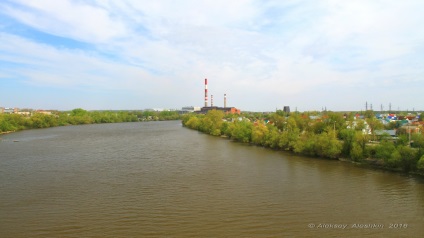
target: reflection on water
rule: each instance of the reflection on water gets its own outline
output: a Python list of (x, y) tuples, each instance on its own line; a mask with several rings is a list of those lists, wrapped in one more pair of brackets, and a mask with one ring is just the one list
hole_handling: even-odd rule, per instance
[[(287, 153), (236, 143), (182, 128), (180, 122), (167, 122), (129, 123), (75, 126), (26, 131), (2, 136), (0, 144), (0, 237), (132, 237), (185, 237), (189, 236), (202, 237), (243, 236), (253, 237), (300, 236), (307, 237), (326, 236), (413, 237), (424, 232), (424, 183), (420, 180), (390, 173), (359, 168), (344, 162), (306, 158)], [(383, 229), (364, 229), (352, 228), (352, 224), (385, 224)], [(347, 229), (319, 228), (326, 224), (348, 224)], [(408, 228), (390, 229), (390, 223), (408, 224)]]

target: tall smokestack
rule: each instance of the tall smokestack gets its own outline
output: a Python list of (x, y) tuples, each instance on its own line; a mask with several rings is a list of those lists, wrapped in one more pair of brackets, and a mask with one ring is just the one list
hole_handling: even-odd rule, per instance
[(205, 107), (209, 106), (208, 105), (208, 93), (207, 82), (207, 78), (205, 78)]
[(226, 99), (226, 94), (224, 94), (224, 108), (226, 108), (227, 98)]
[(213, 95), (211, 95), (211, 107), (213, 107)]

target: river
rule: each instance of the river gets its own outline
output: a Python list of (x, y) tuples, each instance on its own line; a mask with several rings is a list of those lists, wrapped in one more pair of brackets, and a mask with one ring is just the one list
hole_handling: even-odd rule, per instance
[(346, 162), (309, 158), (234, 142), (222, 138), (210, 136), (182, 127), (179, 121), (123, 123), (73, 126), (23, 131), (0, 136), (0, 237), (318, 237), (420, 237), (424, 232), (424, 180), (394, 173), (361, 168)]

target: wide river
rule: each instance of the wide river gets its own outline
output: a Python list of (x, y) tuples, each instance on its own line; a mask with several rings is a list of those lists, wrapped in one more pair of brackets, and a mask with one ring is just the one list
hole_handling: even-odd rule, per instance
[(73, 126), (23, 131), (0, 136), (0, 237), (219, 237), (424, 237), (424, 180), (393, 173), (361, 168), (346, 162), (315, 159), (233, 142), (229, 140), (204, 134), (182, 127), (180, 121), (170, 121)]

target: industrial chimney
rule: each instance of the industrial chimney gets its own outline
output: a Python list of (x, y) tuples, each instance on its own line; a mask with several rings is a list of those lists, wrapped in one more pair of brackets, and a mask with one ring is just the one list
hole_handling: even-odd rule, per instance
[(226, 94), (224, 94), (224, 108), (226, 108), (227, 98), (226, 99)]
[(208, 94), (207, 91), (208, 93), (207, 82), (207, 78), (205, 78), (205, 107), (209, 106), (208, 105)]
[(211, 95), (211, 107), (213, 107), (213, 95)]

